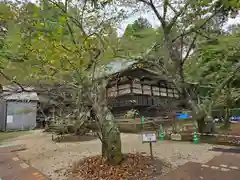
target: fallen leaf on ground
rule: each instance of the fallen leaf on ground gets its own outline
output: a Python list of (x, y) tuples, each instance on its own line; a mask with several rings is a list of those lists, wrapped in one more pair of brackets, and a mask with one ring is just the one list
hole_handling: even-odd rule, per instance
[(107, 164), (105, 159), (101, 155), (86, 158), (77, 163), (77, 166), (73, 166), (75, 167), (69, 171), (69, 179), (76, 179), (81, 178), (85, 179), (98, 180), (100, 179), (105, 180), (140, 180), (138, 179), (145, 180), (143, 179), (149, 180), (162, 174), (162, 168), (165, 166), (170, 166), (165, 163), (159, 159), (155, 158), (153, 159), (149, 156), (142, 153), (137, 153), (135, 154), (131, 153), (125, 155), (124, 156), (124, 161), (119, 165), (114, 166)]

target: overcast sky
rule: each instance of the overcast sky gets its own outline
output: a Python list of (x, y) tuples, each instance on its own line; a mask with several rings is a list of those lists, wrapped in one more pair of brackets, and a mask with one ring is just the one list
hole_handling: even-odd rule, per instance
[[(148, 20), (153, 26), (154, 27), (160, 26), (159, 20), (158, 20), (154, 14), (150, 13), (142, 13), (140, 12), (136, 14), (128, 18), (128, 19), (121, 23), (121, 24), (118, 30), (118, 34), (121, 35), (122, 35), (127, 25), (133, 22), (140, 17), (144, 17), (144, 18), (148, 19)], [(225, 24), (223, 28), (226, 29), (229, 25), (236, 24), (240, 24), (240, 13), (236, 18), (232, 19), (233, 18), (229, 18), (229, 20)]]

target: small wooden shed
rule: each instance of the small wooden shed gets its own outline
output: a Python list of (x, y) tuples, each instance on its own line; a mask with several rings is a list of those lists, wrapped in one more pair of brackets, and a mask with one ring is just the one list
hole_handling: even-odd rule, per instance
[(38, 99), (39, 101), (38, 96), (36, 92), (31, 92), (31, 88), (27, 88), (28, 92), (23, 92), (18, 89), (15, 89), (7, 87), (3, 87), (3, 91), (1, 92), (0, 101), (0, 130), (2, 131), (15, 130), (30, 130), (35, 128), (36, 126), (36, 118)]

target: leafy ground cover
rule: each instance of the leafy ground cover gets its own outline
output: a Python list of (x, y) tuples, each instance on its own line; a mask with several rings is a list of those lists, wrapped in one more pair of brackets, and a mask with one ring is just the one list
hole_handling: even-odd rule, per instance
[(69, 172), (71, 175), (71, 179), (77, 179), (80, 177), (84, 179), (88, 179), (97, 180), (99, 179), (104, 180), (124, 180), (126, 179), (131, 180), (135, 180), (139, 179), (146, 180), (157, 178), (157, 177), (162, 175), (162, 170), (168, 166), (169, 169), (170, 165), (157, 158), (151, 159), (152, 158), (144, 153), (129, 153), (124, 155), (124, 161), (120, 165), (114, 166), (107, 164), (104, 158), (103, 159), (100, 155), (86, 158), (78, 162), (73, 167)]

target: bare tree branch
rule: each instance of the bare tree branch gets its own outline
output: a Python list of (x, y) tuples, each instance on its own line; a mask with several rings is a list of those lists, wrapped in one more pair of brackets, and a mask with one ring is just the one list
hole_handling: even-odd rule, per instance
[(171, 30), (173, 26), (176, 22), (179, 17), (184, 13), (185, 13), (191, 1), (192, 0), (188, 0), (185, 4), (184, 7), (181, 8), (178, 13), (176, 13), (172, 19), (171, 18), (170, 22), (167, 27), (168, 31), (172, 31)]
[(87, 34), (84, 29), (81, 23), (74, 17), (70, 15), (68, 14), (70, 13), (67, 13), (66, 9), (61, 7), (59, 3), (54, 1), (55, 0), (49, 0), (49, 2), (50, 2), (60, 9), (65, 16), (71, 19), (74, 24), (79, 28), (80, 28), (81, 32), (81, 34), (82, 32), (84, 36), (87, 36)]
[(168, 5), (172, 11), (176, 14), (179, 12), (170, 4), (172, 3), (168, 3)]
[(182, 33), (176, 37), (172, 39), (172, 42), (176, 41), (177, 39), (183, 36), (183, 37), (197, 31), (205, 26), (216, 14), (220, 12), (221, 8), (221, 7), (213, 13), (212, 12), (211, 16), (208, 17), (200, 26), (194, 27), (187, 31), (183, 33)]
[(197, 38), (197, 34), (196, 33), (188, 49), (186, 54), (182, 60), (181, 64), (182, 62), (182, 66), (183, 65), (188, 57), (189, 57), (190, 53), (193, 48), (195, 44), (195, 42)]
[(180, 40), (180, 51), (181, 59), (183, 59), (183, 52), (184, 44), (184, 40), (183, 35)]
[(169, 2), (169, 0), (164, 0), (163, 9), (163, 16), (164, 22), (166, 20), (166, 16)]
[(199, 31), (201, 30), (195, 30), (197, 31), (192, 31), (195, 32), (197, 34), (198, 34), (203, 37), (209, 40), (212, 39), (212, 38), (206, 35), (201, 32)]
[(25, 90), (23, 86), (18, 82), (12, 79), (5, 74), (1, 71), (0, 72), (0, 73), (4, 78), (10, 82), (16, 84), (19, 88), (20, 86), (20, 88), (23, 92)]
[(158, 11), (152, 0), (149, 1), (149, 2), (145, 0), (139, 0), (139, 2), (141, 2), (151, 7), (151, 8), (154, 12), (160, 22), (163, 27), (165, 27), (166, 26), (166, 22), (165, 21)]

